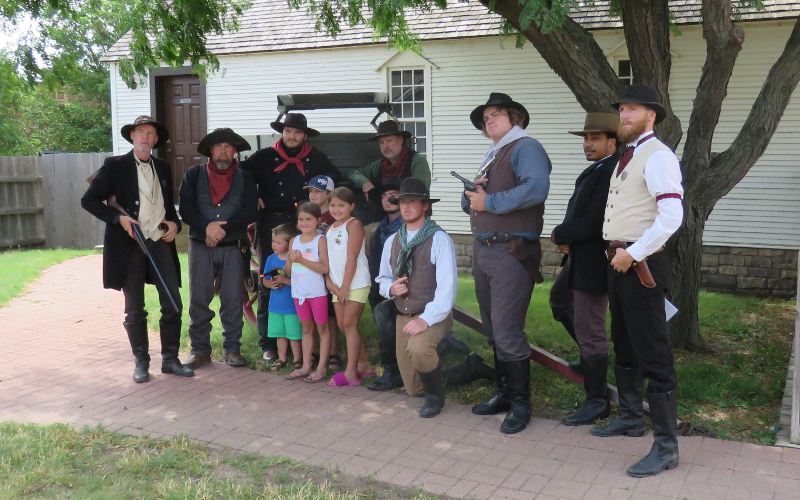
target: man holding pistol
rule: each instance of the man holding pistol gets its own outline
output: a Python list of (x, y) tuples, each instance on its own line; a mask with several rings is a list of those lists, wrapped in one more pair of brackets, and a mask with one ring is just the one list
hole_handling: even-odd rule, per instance
[(620, 112), (619, 140), (627, 145), (611, 178), (603, 226), (603, 238), (609, 242), (608, 256), (610, 261), (608, 290), (612, 321), (612, 336), (616, 358), (615, 372), (619, 394), (619, 415), (606, 426), (592, 428), (592, 434), (603, 437), (620, 435), (639, 436), (644, 434), (642, 391), (644, 378), (648, 379), (647, 395), (654, 432), (654, 443), (649, 454), (627, 470), (632, 477), (646, 477), (678, 466), (676, 389), (677, 385), (673, 354), (669, 343), (665, 309), (665, 292), (668, 285), (668, 262), (662, 250), (668, 239), (681, 225), (683, 213), (681, 201), (683, 192), (679, 162), (672, 150), (655, 137), (652, 127), (664, 119), (666, 113), (656, 89), (637, 83), (628, 88), (614, 105)]

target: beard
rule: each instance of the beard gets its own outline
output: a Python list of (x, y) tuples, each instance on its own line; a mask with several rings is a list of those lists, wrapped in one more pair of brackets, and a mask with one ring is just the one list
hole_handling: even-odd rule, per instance
[(224, 160), (220, 159), (221, 160), (214, 160), (214, 163), (219, 170), (226, 170), (230, 167), (231, 163), (232, 162), (228, 160)]
[(620, 123), (617, 134), (619, 142), (623, 144), (629, 143), (638, 138), (641, 134), (645, 132), (647, 125), (647, 118), (638, 121), (634, 121), (626, 125)]

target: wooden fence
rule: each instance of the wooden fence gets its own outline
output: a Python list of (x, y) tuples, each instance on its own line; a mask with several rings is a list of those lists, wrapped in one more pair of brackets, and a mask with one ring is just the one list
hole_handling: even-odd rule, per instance
[(43, 207), (42, 178), (40, 164), (37, 157), (0, 157), (0, 248), (4, 248), (20, 246), (37, 246), (45, 243)]

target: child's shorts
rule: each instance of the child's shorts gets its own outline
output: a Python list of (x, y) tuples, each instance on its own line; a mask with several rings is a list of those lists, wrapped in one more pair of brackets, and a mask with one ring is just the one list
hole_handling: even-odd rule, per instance
[(267, 333), (269, 338), (286, 338), (290, 340), (302, 340), (302, 332), (300, 320), (297, 314), (283, 314), (268, 312), (268, 324)]
[[(350, 301), (357, 302), (364, 304), (368, 302), (370, 287), (366, 287), (350, 290), (348, 294), (348, 298)], [(338, 297), (334, 294), (332, 300), (334, 303), (338, 302)]]
[(293, 299), (300, 321), (313, 321), (317, 324), (326, 324), (328, 320), (328, 315), (327, 296), (319, 296), (321, 297), (304, 298), (302, 304), (300, 303), (300, 299), (295, 298)]

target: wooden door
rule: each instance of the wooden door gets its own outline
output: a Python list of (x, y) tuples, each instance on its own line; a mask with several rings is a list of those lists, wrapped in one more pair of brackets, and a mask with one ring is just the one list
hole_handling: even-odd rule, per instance
[(178, 202), (178, 190), (185, 171), (191, 166), (205, 161), (205, 157), (197, 153), (197, 146), (200, 140), (206, 133), (206, 112), (205, 89), (198, 77), (193, 75), (159, 77), (159, 114), (170, 133), (170, 142), (161, 148), (160, 155), (168, 161), (172, 168), (174, 191), (174, 201)]

